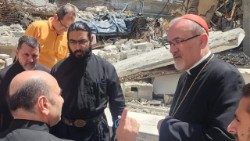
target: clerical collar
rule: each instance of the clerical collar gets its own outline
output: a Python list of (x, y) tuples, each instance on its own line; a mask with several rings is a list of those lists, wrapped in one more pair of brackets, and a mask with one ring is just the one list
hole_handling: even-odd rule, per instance
[(197, 62), (191, 67), (187, 70), (185, 71), (190, 75), (191, 75), (190, 70), (194, 68), (204, 61), (205, 60), (211, 55), (211, 51), (210, 51)]

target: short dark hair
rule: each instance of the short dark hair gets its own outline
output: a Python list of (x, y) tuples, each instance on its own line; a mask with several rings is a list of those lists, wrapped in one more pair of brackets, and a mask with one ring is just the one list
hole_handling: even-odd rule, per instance
[(90, 27), (84, 22), (82, 21), (77, 21), (73, 23), (72, 23), (69, 28), (67, 34), (67, 38), (69, 41), (69, 33), (73, 31), (84, 31), (88, 32), (88, 37), (91, 41), (91, 33), (92, 35)]
[(243, 97), (250, 97), (250, 83), (249, 83), (245, 85), (243, 87)]
[(33, 111), (34, 105), (35, 105), (37, 101), (39, 96), (43, 95), (47, 95), (48, 96), (50, 89), (50, 88), (43, 79), (33, 79), (26, 81), (15, 93), (8, 96), (8, 103), (10, 110), (14, 111), (18, 109), (18, 108), (22, 108), (28, 111)]
[(72, 12), (76, 13), (76, 10), (74, 5), (70, 4), (66, 4), (66, 5), (61, 6), (57, 11), (56, 13), (58, 17), (59, 22), (60, 21), (63, 20), (64, 16), (70, 12)]
[(30, 36), (24, 35), (25, 36), (20, 37), (18, 41), (18, 44), (17, 49), (20, 49), (23, 43), (27, 44), (29, 47), (35, 48), (39, 48), (40, 51), (40, 45), (37, 40), (36, 38)]

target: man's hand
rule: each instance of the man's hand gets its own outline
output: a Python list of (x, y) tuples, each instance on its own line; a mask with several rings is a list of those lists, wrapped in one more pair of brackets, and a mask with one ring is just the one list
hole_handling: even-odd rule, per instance
[(138, 134), (140, 125), (139, 124), (136, 120), (132, 118), (127, 116), (128, 109), (125, 108), (123, 111), (121, 118), (119, 122), (119, 125), (116, 131), (117, 139), (119, 141), (135, 141)]

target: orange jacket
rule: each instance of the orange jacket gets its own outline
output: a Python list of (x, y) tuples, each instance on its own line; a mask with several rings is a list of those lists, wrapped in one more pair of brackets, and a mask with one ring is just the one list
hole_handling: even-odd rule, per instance
[(52, 18), (47, 19), (49, 20), (44, 20), (36, 21), (30, 24), (26, 30), (25, 34), (29, 36), (32, 36), (38, 39), (39, 42), (41, 47), (40, 54), (39, 62), (44, 65), (50, 68), (52, 68), (58, 61), (67, 57), (68, 55), (67, 38), (67, 34), (66, 32), (61, 35), (58, 35), (52, 25)]

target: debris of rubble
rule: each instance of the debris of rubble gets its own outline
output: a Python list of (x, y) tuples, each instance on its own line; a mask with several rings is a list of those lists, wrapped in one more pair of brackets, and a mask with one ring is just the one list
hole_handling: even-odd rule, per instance
[(0, 69), (1, 69), (13, 63), (13, 59), (11, 58), (10, 57), (8, 54), (0, 54)]
[(239, 67), (249, 68), (250, 66), (250, 57), (248, 57), (248, 56), (244, 54), (243, 49), (243, 48), (241, 45), (240, 47), (230, 50), (229, 50), (216, 54), (217, 57), (225, 61), (226, 62), (227, 62), (234, 65), (234, 66)]
[[(137, 60), (136, 56), (148, 53), (158, 49), (160, 53), (152, 54), (138, 61), (138, 64), (132, 64), (132, 66), (125, 66), (125, 68), (131, 68), (128, 72), (119, 75), (121, 82), (135, 81), (139, 81), (154, 77), (168, 74), (176, 72), (171, 62), (171, 57), (168, 61), (164, 60), (153, 61), (149, 64), (150, 59), (155, 57), (162, 58), (172, 54), (166, 54), (165, 42), (163, 35), (163, 28), (167, 28), (169, 23), (169, 19), (159, 18), (160, 17), (152, 18), (144, 17), (144, 14), (138, 15), (130, 11), (114, 11), (109, 9), (105, 6), (97, 6), (93, 7), (88, 7), (83, 11), (78, 12), (79, 20), (87, 21), (95, 27), (99, 27), (93, 29), (96, 34), (98, 39), (102, 41), (100, 46), (96, 49), (93, 50), (94, 53), (104, 58), (113, 64), (115, 64), (121, 61), (129, 58), (133, 61)], [(37, 18), (45, 19), (53, 14), (57, 8), (56, 5), (49, 3), (45, 0), (36, 0), (38, 1), (26, 0), (19, 1), (17, 0), (0, 0), (0, 21), (3, 26), (0, 26), (0, 44), (1, 54), (3, 50), (1, 47), (16, 49), (18, 38), (24, 34), (23, 26), (24, 27)], [(169, 110), (169, 106), (172, 101), (172, 95), (164, 95), (164, 98), (160, 100), (152, 100), (152, 83), (147, 85), (134, 85), (130, 84), (124, 92), (130, 94), (130, 98), (126, 97), (126, 104), (132, 111), (137, 112), (148, 113), (158, 115), (165, 115)], [(215, 54), (220, 58), (234, 65), (239, 66), (250, 67), (250, 59), (243, 53), (242, 48), (239, 48)], [(213, 39), (211, 46), (215, 46), (219, 48), (217, 51), (226, 50), (231, 46), (236, 47), (238, 44), (235, 36), (230, 34), (224, 36), (229, 37), (223, 41), (224, 33), (219, 33)], [(212, 26), (216, 27), (216, 29), (226, 29), (226, 24), (219, 27), (222, 22), (217, 22), (218, 18), (229, 20), (225, 13), (221, 12), (216, 12), (218, 17), (214, 17)], [(171, 8), (170, 12), (172, 16), (177, 15), (184, 12), (179, 9), (173, 10), (175, 8), (170, 5), (166, 4), (166, 8)], [(10, 63), (12, 58), (9, 57), (5, 58), (0, 58), (0, 68)], [(230, 22), (232, 21), (236, 24), (237, 17), (233, 17)], [(169, 61), (167, 65), (158, 64), (156, 63), (161, 63)], [(238, 33), (238, 29), (237, 31), (232, 31), (232, 34)], [(231, 26), (228, 28), (231, 29), (235, 27)], [(145, 87), (150, 90), (145, 91)], [(140, 67), (144, 62), (147, 63)], [(132, 68), (136, 66), (139, 68)], [(226, 40), (229, 43), (225, 43)], [(234, 11), (239, 12), (239, 10)]]
[(134, 82), (130, 81), (132, 82), (127, 82), (121, 83), (121, 85), (123, 92), (125, 96), (125, 97), (134, 99), (132, 98), (140, 99), (142, 102), (144, 98), (146, 100), (151, 100), (152, 98), (153, 89), (153, 85), (151, 83), (141, 82)]
[(108, 61), (113, 64), (125, 59), (130, 58), (134, 56), (140, 55), (140, 54), (148, 52), (154, 50), (154, 48), (155, 48), (153, 43), (142, 41), (144, 40), (136, 40), (130, 39), (132, 40), (126, 40), (123, 39), (119, 40), (113, 44), (108, 44), (104, 45), (104, 47), (100, 49), (95, 49), (94, 48), (93, 53), (101, 57), (106, 59)]
[(9, 26), (5, 26), (7, 25), (0, 26), (0, 47), (1, 53), (5, 53), (10, 55), (14, 55), (13, 54), (17, 46), (18, 39), (24, 34), (24, 31), (20, 24), (12, 24)]
[(23, 24), (22, 25), (23, 27), (27, 27), (30, 23), (39, 17), (43, 19), (51, 16), (54, 14), (57, 8), (57, 5), (49, 3), (47, 0), (4, 0), (0, 0), (0, 22), (4, 24), (9, 25), (15, 23)]
[[(152, 105), (149, 103), (154, 103), (154, 100), (153, 102), (149, 101), (141, 101), (137, 99), (132, 99), (134, 100), (126, 101), (126, 105), (129, 109), (131, 111), (135, 112), (151, 114), (156, 115), (165, 116), (168, 112), (169, 114), (170, 105), (164, 106), (164, 105), (161, 101), (161, 104), (157, 105)], [(160, 103), (159, 100), (158, 103)]]

